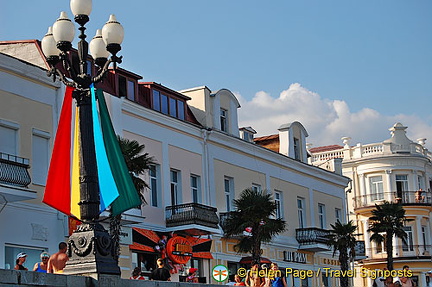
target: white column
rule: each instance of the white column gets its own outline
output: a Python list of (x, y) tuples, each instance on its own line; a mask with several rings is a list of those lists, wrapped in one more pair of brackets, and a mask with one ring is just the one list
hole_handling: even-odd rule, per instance
[(360, 193), (360, 200), (356, 202), (361, 205), (359, 206), (364, 206), (367, 201), (366, 194), (365, 182), (365, 178), (364, 174), (359, 174), (358, 177), (359, 177)]
[(364, 229), (363, 235), (365, 246), (366, 256), (371, 259), (372, 257), (372, 252), (370, 239), (370, 235), (368, 231), (367, 231), (369, 228), (369, 221), (368, 219), (364, 219), (363, 221), (362, 219), (363, 227), (363, 231)]
[(398, 243), (398, 240), (394, 234), (392, 239), (393, 245), (393, 257), (395, 258), (400, 256), (400, 254), (399, 253), (401, 248), (400, 247)]
[(424, 245), (427, 244), (423, 242), (422, 230), (422, 226), (421, 223), (422, 217), (421, 215), (417, 215), (415, 219), (416, 226), (417, 232), (417, 238), (418, 252), (419, 252), (418, 256), (422, 256), (425, 250), (424, 249)]
[[(419, 275), (419, 287), (421, 287), (432, 286), (431, 284), (432, 284), (430, 281), (429, 286), (426, 281), (426, 276), (428, 276), (430, 275), (424, 272), (420, 272)], [(430, 278), (431, 279), (432, 281), (432, 278)]]
[[(394, 192), (393, 185), (393, 181), (391, 176), (392, 170), (387, 170), (385, 171), (386, 175), (387, 187), (387, 192), (384, 198), (388, 201), (390, 202), (394, 202), (395, 195)], [(385, 188), (384, 190), (386, 190)]]

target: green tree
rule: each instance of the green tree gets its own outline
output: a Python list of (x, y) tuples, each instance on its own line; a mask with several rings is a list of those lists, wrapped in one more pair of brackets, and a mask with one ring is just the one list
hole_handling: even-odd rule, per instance
[(261, 244), (270, 242), (274, 236), (285, 231), (286, 223), (282, 218), (274, 218), (276, 214), (277, 206), (271, 195), (266, 191), (259, 191), (249, 188), (242, 191), (239, 198), (234, 200), (235, 211), (229, 212), (225, 221), (222, 225), (224, 233), (224, 237), (229, 238), (240, 238), (235, 247), (236, 252), (241, 253), (250, 253), (252, 257), (252, 261), (260, 262), (261, 256)]
[(403, 239), (406, 239), (407, 235), (403, 227), (406, 221), (410, 221), (405, 216), (405, 209), (399, 204), (385, 201), (382, 205), (375, 205), (375, 210), (372, 210), (372, 217), (370, 217), (371, 222), (368, 231), (372, 232), (370, 239), (378, 244), (384, 242), (387, 254), (387, 269), (391, 271), (393, 268), (393, 236)]
[(356, 240), (354, 232), (357, 230), (357, 226), (353, 224), (353, 221), (349, 221), (347, 224), (342, 223), (338, 220), (335, 224), (330, 224), (331, 228), (330, 233), (327, 237), (328, 239), (328, 246), (332, 247), (333, 251), (333, 256), (335, 256), (336, 252), (339, 252), (339, 259), (341, 270), (345, 276), (340, 276), (340, 281), (341, 287), (349, 287), (349, 277), (347, 276), (347, 272), (349, 268), (349, 263), (355, 256), (355, 252)]
[[(144, 174), (150, 167), (150, 165), (155, 163), (154, 158), (147, 153), (144, 153), (145, 145), (141, 144), (135, 140), (131, 140), (117, 136), (121, 151), (125, 160), (129, 173), (131, 176), (135, 188), (143, 203), (146, 203), (143, 193), (145, 189), (148, 185), (140, 176)], [(121, 214), (116, 216), (110, 215), (110, 234), (113, 240), (114, 257), (117, 261), (120, 254), (120, 239), (121, 225), (120, 227)]]

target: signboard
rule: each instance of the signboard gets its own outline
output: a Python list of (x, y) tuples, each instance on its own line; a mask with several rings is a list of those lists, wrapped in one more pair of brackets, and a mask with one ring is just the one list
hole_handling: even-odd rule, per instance
[(307, 254), (293, 251), (294, 252), (289, 251), (285, 251), (283, 252), (284, 258), (283, 260), (287, 262), (293, 262), (305, 264), (307, 263)]
[(167, 254), (173, 263), (180, 264), (186, 264), (190, 259), (192, 255), (192, 247), (187, 239), (181, 236), (177, 236), (170, 238), (167, 243), (166, 250), (167, 248)]

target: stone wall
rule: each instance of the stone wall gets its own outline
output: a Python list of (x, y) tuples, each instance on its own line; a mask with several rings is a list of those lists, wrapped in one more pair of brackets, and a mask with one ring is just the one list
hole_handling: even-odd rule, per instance
[(129, 287), (139, 286), (144, 287), (195, 287), (204, 285), (205, 286), (219, 286), (221, 285), (207, 284), (185, 283), (173, 282), (153, 281), (121, 279), (119, 276), (101, 275), (98, 280), (94, 279), (90, 277), (54, 274), (50, 274), (28, 271), (21, 271), (0, 269), (0, 287), (21, 286), (28, 286), (71, 287), (116, 287), (120, 286)]

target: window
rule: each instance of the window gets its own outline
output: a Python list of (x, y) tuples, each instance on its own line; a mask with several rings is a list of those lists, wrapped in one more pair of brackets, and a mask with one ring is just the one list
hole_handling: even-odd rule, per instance
[(383, 185), (382, 176), (373, 176), (369, 178), (370, 185), (371, 199), (373, 201), (377, 200), (381, 200), (384, 198), (383, 189)]
[(160, 167), (157, 165), (150, 165), (149, 169), (150, 193), (150, 200), (151, 206), (156, 207), (158, 207), (158, 193), (160, 185), (159, 179), (160, 177)]
[(191, 175), (190, 177), (191, 185), (191, 189), (192, 199), (194, 203), (199, 203), (200, 201), (200, 177), (195, 175)]
[(226, 177), (225, 176), (224, 180), (225, 202), (226, 200), (226, 211), (231, 211), (232, 207), (232, 196), (234, 184), (233, 179), (234, 178)]
[(33, 129), (32, 142), (32, 180), (34, 184), (45, 185), (49, 164), (49, 143), (50, 135), (49, 133)]
[(339, 221), (342, 223), (341, 215), (342, 213), (341, 209), (337, 208), (335, 208), (335, 214), (336, 222)]
[(427, 245), (428, 240), (426, 239), (428, 238), (427, 235), (428, 237), (427, 233), (428, 235), (427, 230), (427, 226), (423, 226), (421, 227), (422, 233), (423, 246), (426, 250), (428, 243)]
[(403, 251), (414, 251), (413, 241), (413, 237), (412, 228), (411, 226), (405, 226), (403, 228), (407, 234), (407, 237), (404, 239), (402, 239), (402, 247)]
[(174, 117), (177, 117), (177, 104), (175, 99), (173, 98), (169, 98), (169, 114)]
[(160, 92), (156, 90), (153, 90), (153, 109), (159, 111), (161, 110), (160, 96)]
[(171, 170), (170, 174), (171, 180), (171, 205), (178, 205), (180, 202), (181, 189), (180, 180), (180, 172), (175, 170)]
[(257, 184), (252, 184), (252, 190), (257, 191), (255, 192), (260, 192), (261, 190), (261, 185)]
[(161, 112), (165, 114), (168, 114), (168, 97), (166, 95), (162, 94), (161, 95)]
[(318, 206), (318, 211), (319, 223), (319, 227), (322, 229), (326, 229), (326, 216), (325, 205), (319, 203)]
[(294, 158), (297, 160), (301, 160), (300, 154), (301, 156), (300, 149), (300, 142), (298, 138), (294, 138)]
[(178, 100), (177, 102), (177, 106), (178, 118), (182, 120), (185, 120), (185, 118), (184, 103), (182, 101)]
[(304, 228), (306, 224), (305, 204), (305, 199), (300, 197), (297, 198), (298, 216), (299, 224), (299, 228)]
[(130, 100), (134, 101), (135, 99), (135, 83), (133, 81), (129, 80), (127, 82), (127, 98)]
[(227, 110), (221, 108), (220, 111), (220, 119), (221, 131), (228, 132), (228, 128), (227, 123), (228, 123), (227, 118)]
[(152, 90), (153, 109), (177, 118), (185, 121), (185, 104), (183, 100), (164, 94), (157, 90)]
[(424, 189), (422, 190), (426, 189), (424, 187), (424, 177), (422, 175), (418, 175), (418, 189)]
[(409, 202), (405, 200), (408, 199), (407, 198), (403, 198), (403, 196), (408, 196), (408, 194), (405, 194), (405, 191), (408, 191), (408, 176), (406, 175), (396, 175), (396, 183), (397, 197), (403, 199), (404, 199), (404, 202)]
[(119, 96), (121, 97), (125, 97), (130, 100), (133, 101), (135, 100), (135, 82), (123, 76), (119, 75), (118, 78), (118, 82)]
[[(14, 245), (10, 244), (12, 245), (6, 245), (4, 251), (5, 249), (5, 269), (14, 269), (14, 267), (16, 263), (16, 258), (17, 254), (21, 252), (26, 252), (27, 256), (26, 262), (39, 262), (40, 260), (40, 255), (43, 251), (47, 251), (47, 249), (45, 248), (39, 247), (30, 247)], [(33, 267), (25, 263), (25, 267), (31, 268)]]
[(376, 253), (385, 253), (386, 251), (386, 234), (384, 233), (380, 233), (381, 236), (383, 236), (383, 240), (380, 244), (376, 243), (375, 242), (376, 248)]
[(12, 155), (17, 155), (18, 139), (18, 133), (19, 125), (11, 122), (3, 121), (5, 120), (0, 120), (0, 152)]
[(276, 210), (276, 218), (283, 218), (283, 207), (282, 192), (278, 191), (275, 191), (274, 196), (275, 196)]

